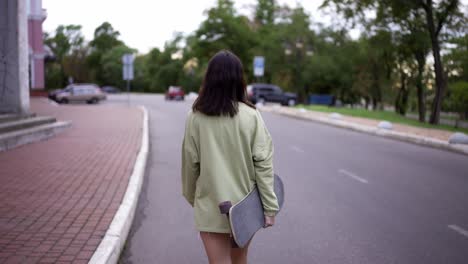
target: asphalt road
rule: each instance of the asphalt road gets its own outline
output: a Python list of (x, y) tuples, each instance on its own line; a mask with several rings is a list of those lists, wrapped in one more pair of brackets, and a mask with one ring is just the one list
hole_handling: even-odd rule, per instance
[[(262, 113), (273, 138), (275, 149), (275, 171), (284, 179), (286, 198), (284, 209), (277, 218), (277, 224), (274, 228), (260, 231), (254, 238), (249, 255), (250, 263), (355, 263), (359, 264), (392, 263), (468, 263), (468, 157), (450, 152), (429, 148), (267, 113)], [(151, 151), (145, 180), (134, 223), (121, 259), (121, 263), (207, 263), (203, 247), (194, 226), (192, 210), (181, 195), (180, 178), (180, 150), (185, 118), (192, 102), (165, 102), (161, 96), (131, 95), (132, 104), (144, 104), (150, 112), (150, 131)], [(108, 103), (125, 103), (126, 96), (111, 96)]]

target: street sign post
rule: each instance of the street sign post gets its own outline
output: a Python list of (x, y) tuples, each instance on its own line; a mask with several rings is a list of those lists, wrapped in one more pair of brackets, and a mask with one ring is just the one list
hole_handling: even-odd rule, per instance
[(133, 54), (127, 53), (122, 56), (123, 70), (123, 79), (128, 81), (133, 80), (134, 76), (133, 71), (133, 64), (134, 58)]
[(127, 82), (127, 97), (128, 105), (130, 105), (130, 97), (129, 99), (130, 93), (130, 81), (133, 80), (134, 76), (134, 69), (133, 67), (134, 55), (130, 53), (127, 53), (122, 56), (123, 70), (123, 80), (126, 80)]
[(134, 76), (133, 64), (129, 64), (125, 65), (124, 63), (123, 70), (123, 79), (128, 81), (133, 80)]
[(265, 60), (264, 57), (260, 56), (255, 56), (254, 59), (254, 76), (257, 77), (263, 77), (264, 73)]

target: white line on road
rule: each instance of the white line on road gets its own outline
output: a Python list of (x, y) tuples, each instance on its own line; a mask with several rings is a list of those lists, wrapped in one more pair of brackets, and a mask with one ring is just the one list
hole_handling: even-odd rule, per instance
[(340, 169), (339, 172), (340, 173), (352, 178), (353, 179), (358, 181), (362, 183), (366, 183), (367, 185), (368, 181), (367, 180), (356, 175), (346, 170), (342, 169)]
[(456, 232), (466, 237), (468, 237), (468, 231), (456, 225), (448, 225), (448, 228), (451, 229)]
[(300, 148), (296, 146), (291, 146), (290, 148), (295, 151), (300, 153), (304, 153), (305, 151)]

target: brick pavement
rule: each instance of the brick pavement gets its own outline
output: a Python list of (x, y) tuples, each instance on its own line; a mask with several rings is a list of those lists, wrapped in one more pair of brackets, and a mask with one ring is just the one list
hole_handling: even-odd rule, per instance
[(143, 115), (139, 109), (122, 106), (98, 105), (78, 105), (52, 106), (43, 99), (33, 98), (31, 102), (32, 111), (42, 115), (50, 115), (62, 120), (72, 120), (72, 127), (49, 140), (30, 144), (5, 152), (0, 152), (0, 263), (87, 263), (103, 237), (121, 202), (140, 146)]

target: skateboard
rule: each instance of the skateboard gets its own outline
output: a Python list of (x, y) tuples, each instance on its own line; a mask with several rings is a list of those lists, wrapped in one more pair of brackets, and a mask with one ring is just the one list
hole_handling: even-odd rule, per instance
[[(264, 213), (260, 195), (256, 184), (252, 191), (240, 201), (232, 206), (231, 201), (225, 201), (219, 204), (219, 208), (221, 213), (226, 215), (229, 221), (232, 233), (232, 240), (231, 242), (233, 247), (238, 247), (242, 248), (247, 244), (257, 231), (264, 227)], [(274, 190), (277, 197), (280, 211), (284, 202), (284, 187), (281, 178), (275, 174), (274, 179)]]

